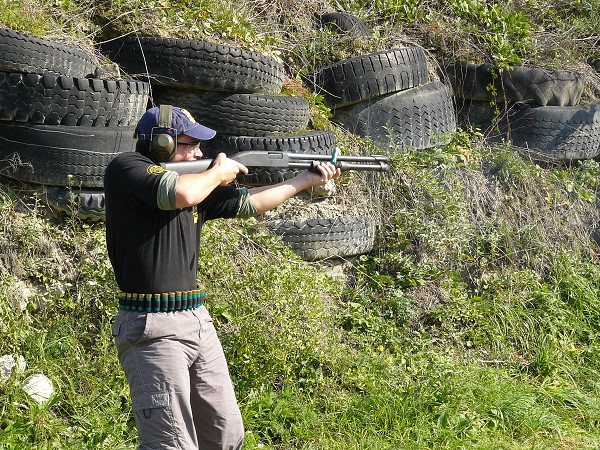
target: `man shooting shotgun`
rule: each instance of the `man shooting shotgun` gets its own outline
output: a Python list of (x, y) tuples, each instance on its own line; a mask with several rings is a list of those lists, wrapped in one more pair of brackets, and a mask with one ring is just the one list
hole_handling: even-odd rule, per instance
[[(215, 137), (215, 131), (200, 124), (184, 109), (164, 105), (147, 110), (136, 126), (137, 152), (122, 152), (108, 164), (104, 177), (107, 249), (119, 289), (119, 310), (112, 328), (120, 362), (127, 379), (141, 448), (182, 449), (240, 449), (244, 434), (242, 421), (223, 351), (211, 319), (204, 305), (204, 294), (197, 286), (197, 270), (203, 268), (203, 261), (198, 260), (201, 230), (204, 222), (212, 219), (256, 216), (276, 207), (301, 191), (339, 178), (341, 170), (328, 160), (309, 164), (311, 169), (303, 171), (293, 178), (277, 184), (249, 189), (230, 185), (239, 173), (248, 173), (248, 165), (222, 153), (212, 160), (202, 160), (201, 142)], [(262, 158), (261, 164), (295, 164), (293, 156), (281, 154), (282, 158)], [(190, 171), (170, 170), (174, 167), (194, 168)]]

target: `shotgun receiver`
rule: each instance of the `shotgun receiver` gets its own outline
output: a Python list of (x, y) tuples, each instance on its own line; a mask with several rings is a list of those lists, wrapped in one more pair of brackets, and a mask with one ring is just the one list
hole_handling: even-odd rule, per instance
[[(384, 172), (389, 172), (389, 161), (387, 157), (379, 155), (367, 156), (337, 156), (337, 151), (332, 155), (308, 154), (271, 151), (256, 151), (244, 151), (228, 155), (228, 157), (250, 168), (269, 168), (302, 169), (317, 171), (316, 166), (322, 161), (329, 161), (342, 171), (353, 170)], [(181, 175), (185, 174), (200, 173), (210, 169), (214, 159), (200, 159), (193, 161), (159, 163), (164, 169), (174, 171)]]

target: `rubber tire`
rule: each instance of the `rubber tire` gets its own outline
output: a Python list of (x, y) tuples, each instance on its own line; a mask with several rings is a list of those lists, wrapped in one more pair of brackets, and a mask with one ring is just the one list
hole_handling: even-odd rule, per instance
[(519, 106), (514, 115), (511, 136), (513, 145), (533, 150), (532, 157), (546, 160), (563, 161), (591, 159), (600, 155), (600, 102), (596, 102), (589, 105), (570, 107), (551, 106), (539, 107), (534, 107), (526, 105)]
[(53, 209), (69, 216), (76, 217), (83, 220), (95, 222), (105, 220), (105, 193), (101, 190), (77, 189), (73, 188), (55, 187), (51, 187), (40, 190), (40, 196), (43, 202)]
[[(213, 158), (222, 151), (228, 155), (244, 151), (285, 152), (311, 154), (331, 154), (335, 148), (336, 142), (334, 134), (329, 131), (315, 131), (309, 133), (287, 136), (270, 136), (262, 137), (219, 135), (209, 141), (204, 142), (201, 148), (205, 157)], [(302, 170), (274, 168), (249, 168), (249, 173), (245, 175), (241, 174), (237, 176), (237, 181), (242, 184), (257, 186), (268, 185), (291, 179)]]
[(306, 128), (310, 117), (310, 109), (308, 101), (304, 97), (292, 96), (279, 96), (252, 94), (222, 93), (203, 91), (187, 91), (177, 88), (166, 88), (154, 89), (154, 99), (157, 104), (176, 104), (186, 109), (204, 125), (214, 129), (218, 133), (234, 135), (260, 136), (278, 133), (294, 133)]
[(587, 59), (587, 63), (594, 68), (595, 71), (600, 73), (600, 59), (590, 57), (590, 58)]
[(83, 78), (94, 74), (97, 67), (92, 56), (81, 50), (74, 48), (46, 39), (0, 27), (0, 72), (22, 72), (42, 74), (46, 73)]
[(205, 157), (214, 158), (218, 153), (223, 152), (229, 155), (244, 151), (256, 151), (304, 153), (309, 154), (328, 154), (334, 151), (336, 143), (335, 135), (330, 131), (313, 131), (307, 133), (282, 136), (278, 135), (274, 136), (258, 136), (218, 135), (208, 141), (203, 142), (201, 147)]
[(373, 37), (370, 28), (365, 23), (349, 13), (341, 11), (331, 12), (322, 14), (317, 17), (318, 26), (321, 28), (327, 28), (336, 32), (346, 33), (367, 38)]
[[(511, 70), (503, 70), (501, 77), (494, 77), (492, 73), (494, 66), (490, 64), (475, 64), (467, 62), (458, 63), (445, 65), (444, 71), (450, 82), (457, 97), (471, 100), (488, 101), (529, 102), (543, 106), (574, 106), (578, 104), (581, 98), (585, 84), (585, 79), (574, 72), (555, 70), (546, 70), (538, 68), (517, 67)], [(495, 96), (490, 89), (490, 85), (496, 92)]]
[(331, 107), (342, 107), (383, 95), (415, 87), (428, 82), (428, 70), (425, 52), (420, 47), (413, 46), (402, 48), (396, 48), (344, 60), (324, 67), (307, 75), (304, 80), (309, 87), (316, 93), (324, 96), (326, 104)]
[(509, 140), (515, 146), (525, 150), (532, 159), (539, 161), (570, 161), (597, 158), (600, 154), (600, 101), (592, 104), (568, 107), (550, 106), (534, 106), (519, 104), (508, 105), (510, 109), (500, 108), (500, 119), (495, 127), (492, 121), (495, 115), (491, 107), (483, 102), (473, 102), (470, 106), (470, 120), (477, 118), (482, 126), (487, 126), (490, 141)]
[[(0, 174), (6, 177), (22, 181), (47, 185), (98, 188), (103, 187), (103, 177), (107, 164), (119, 153), (135, 150), (134, 127), (93, 127), (38, 125), (0, 122), (0, 157), (4, 167)], [(10, 162), (16, 157), (25, 165), (12, 166)]]
[(271, 233), (281, 236), (284, 242), (290, 246), (292, 250), (304, 260), (312, 261), (330, 258), (340, 258), (368, 253), (373, 249), (375, 238), (375, 224), (372, 218), (365, 215), (359, 216), (344, 216), (303, 220), (288, 220), (267, 222), (267, 227)]
[(240, 48), (194, 40), (154, 37), (127, 36), (100, 45), (100, 50), (105, 53), (124, 70), (134, 77), (148, 78), (148, 72), (153, 83), (177, 87), (219, 91), (247, 93), (279, 93), (282, 87), (285, 73), (283, 65), (273, 58), (251, 51)]
[(77, 78), (48, 74), (0, 73), (0, 121), (13, 121), (55, 125), (100, 127), (109, 126), (134, 126), (147, 108), (149, 93), (149, 85), (143, 81), (121, 80), (109, 80), (94, 78)]
[(335, 119), (351, 132), (373, 140), (379, 147), (386, 151), (393, 151), (408, 148), (422, 149), (447, 144), (450, 138), (449, 134), (456, 130), (456, 115), (448, 87), (439, 81), (435, 81), (415, 88), (387, 95), (336, 110)]

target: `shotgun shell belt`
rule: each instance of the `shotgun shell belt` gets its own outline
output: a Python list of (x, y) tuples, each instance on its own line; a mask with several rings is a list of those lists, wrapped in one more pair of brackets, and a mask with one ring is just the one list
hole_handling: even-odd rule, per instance
[(181, 291), (157, 294), (119, 293), (119, 309), (127, 311), (150, 312), (160, 312), (179, 311), (192, 309), (200, 307), (204, 304), (204, 293), (199, 290), (193, 290), (189, 291)]

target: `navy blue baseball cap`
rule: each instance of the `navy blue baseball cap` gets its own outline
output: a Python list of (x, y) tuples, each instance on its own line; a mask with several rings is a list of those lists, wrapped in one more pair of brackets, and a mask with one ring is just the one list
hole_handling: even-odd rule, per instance
[(210, 140), (216, 135), (216, 131), (200, 124), (193, 117), (187, 110), (179, 107), (173, 107), (172, 114), (172, 121), (171, 128), (164, 128), (159, 123), (159, 107), (153, 107), (145, 112), (140, 119), (136, 127), (136, 136), (141, 140), (152, 140), (153, 129), (157, 128), (161, 128), (161, 133), (165, 132), (173, 136), (177, 136), (183, 134), (193, 137), (200, 140)]

